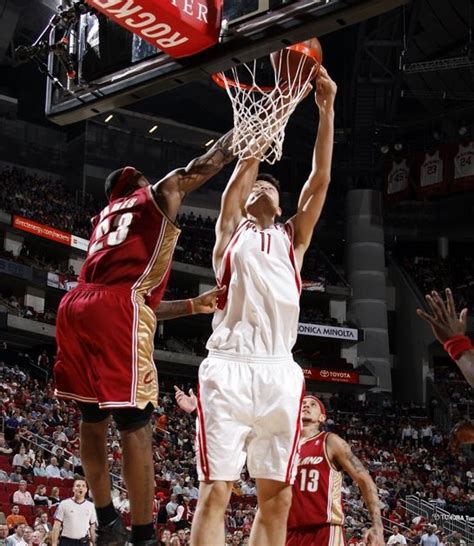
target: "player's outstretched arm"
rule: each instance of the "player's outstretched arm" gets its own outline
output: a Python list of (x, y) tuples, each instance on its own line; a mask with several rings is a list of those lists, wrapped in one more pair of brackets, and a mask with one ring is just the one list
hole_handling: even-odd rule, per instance
[(192, 160), (186, 167), (177, 169), (169, 173), (153, 186), (154, 195), (160, 208), (165, 212), (170, 219), (174, 221), (185, 196), (198, 188), (219, 172), (222, 168), (233, 160), (234, 156), (231, 151), (232, 137), (233, 131), (230, 131), (222, 137), (203, 155)]
[(224, 252), (238, 225), (244, 216), (244, 210), (247, 199), (257, 178), (260, 161), (252, 158), (245, 160), (239, 160), (223, 193), (221, 200), (221, 206), (219, 216), (216, 225), (216, 240), (213, 253), (213, 262), (215, 267), (218, 268)]
[(319, 109), (319, 124), (318, 133), (313, 153), (312, 170), (308, 179), (302, 189), (299, 199), (297, 213), (291, 220), (294, 227), (294, 243), (296, 259), (300, 268), (306, 251), (310, 244), (314, 229), (319, 219), (325, 200), (330, 181), (333, 150), (334, 132), (334, 102), (337, 90), (336, 84), (330, 77), (325, 69), (321, 67), (316, 83), (316, 103)]
[(367, 470), (362, 463), (355, 455), (348, 444), (341, 438), (334, 434), (329, 434), (327, 441), (327, 446), (330, 459), (337, 467), (341, 468), (356, 482), (360, 489), (370, 517), (372, 525), (365, 538), (367, 546), (384, 546), (383, 526), (381, 517), (380, 502), (375, 484)]
[(458, 316), (455, 306), (453, 296), (451, 291), (448, 287), (445, 291), (446, 303), (436, 291), (432, 291), (430, 295), (425, 296), (431, 312), (429, 313), (417, 308), (417, 314), (431, 326), (434, 335), (456, 363), (471, 387), (474, 387), (474, 347), (469, 339), (466, 335), (468, 310), (465, 307)]
[(156, 310), (155, 314), (158, 320), (168, 320), (190, 315), (195, 314), (208, 314), (213, 313), (216, 309), (219, 296), (225, 292), (226, 288), (225, 286), (221, 287), (217, 287), (194, 298), (184, 300), (162, 301)]

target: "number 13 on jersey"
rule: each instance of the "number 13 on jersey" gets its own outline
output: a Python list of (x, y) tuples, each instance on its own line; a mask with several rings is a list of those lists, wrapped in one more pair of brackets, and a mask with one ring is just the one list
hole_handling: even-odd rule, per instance
[(300, 471), (300, 491), (316, 492), (318, 490), (319, 480), (319, 471), (315, 469), (302, 468)]

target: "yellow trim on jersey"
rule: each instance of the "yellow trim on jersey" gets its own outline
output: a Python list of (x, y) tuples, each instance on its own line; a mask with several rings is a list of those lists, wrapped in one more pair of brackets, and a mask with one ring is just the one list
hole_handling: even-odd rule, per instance
[(327, 433), (325, 438), (323, 448), (326, 459), (330, 467), (331, 468), (337, 472), (340, 472), (340, 469), (338, 468), (333, 464), (331, 459), (328, 454), (327, 447), (327, 441), (331, 433)]
[(342, 472), (331, 471), (331, 481), (329, 485), (331, 491), (329, 497), (331, 500), (331, 517), (330, 515), (331, 524), (341, 525), (344, 521), (344, 516), (342, 506), (342, 496), (341, 492), (342, 484)]
[(138, 292), (142, 294), (146, 294), (160, 285), (168, 270), (171, 265), (172, 257), (180, 230), (166, 219), (165, 222), (165, 231), (154, 262), (146, 273), (133, 288)]
[(147, 305), (138, 303), (134, 306), (138, 314), (137, 321), (137, 336), (135, 349), (137, 354), (137, 364), (135, 372), (137, 374), (135, 392), (135, 402), (137, 408), (144, 409), (151, 402), (155, 408), (158, 406), (158, 399), (159, 389), (157, 372), (153, 357), (154, 337), (157, 322), (155, 314)]
[(338, 525), (331, 525), (329, 544), (328, 546), (345, 546), (344, 536), (343, 534), (344, 532), (342, 526)]

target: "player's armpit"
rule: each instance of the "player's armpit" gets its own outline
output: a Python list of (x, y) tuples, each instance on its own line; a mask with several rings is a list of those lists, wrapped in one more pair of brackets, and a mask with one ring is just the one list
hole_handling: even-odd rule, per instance
[(224, 166), (231, 162), (234, 158), (231, 148), (233, 131), (230, 131), (222, 137), (203, 155), (192, 160), (186, 167), (177, 169), (171, 172), (153, 186), (153, 191), (158, 204), (163, 211), (174, 221), (182, 201), (187, 194), (198, 188), (219, 172)]

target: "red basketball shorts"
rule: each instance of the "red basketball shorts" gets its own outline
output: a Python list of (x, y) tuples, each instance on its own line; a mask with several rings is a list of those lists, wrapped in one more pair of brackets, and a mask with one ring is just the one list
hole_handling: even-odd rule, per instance
[(153, 344), (156, 325), (156, 316), (139, 295), (135, 295), (129, 290), (99, 285), (83, 284), (64, 296), (59, 307), (56, 326), (57, 356), (54, 371), (56, 386), (55, 394), (59, 397), (86, 403), (96, 403), (103, 409), (136, 407), (143, 410), (150, 402), (156, 407), (158, 400), (158, 379), (153, 357)]
[(286, 542), (286, 546), (346, 546), (346, 543), (343, 526), (327, 524), (299, 530), (288, 530)]

